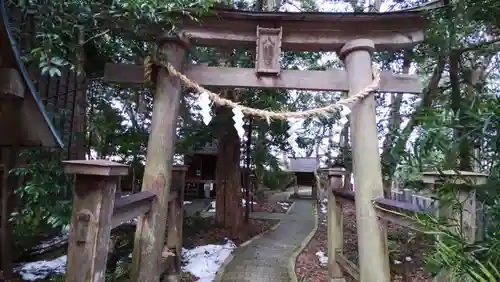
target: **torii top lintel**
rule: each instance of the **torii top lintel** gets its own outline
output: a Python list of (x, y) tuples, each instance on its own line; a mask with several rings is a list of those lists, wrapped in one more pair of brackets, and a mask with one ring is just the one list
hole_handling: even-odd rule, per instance
[(236, 48), (241, 47), (255, 48), (257, 36), (257, 27), (272, 28), (282, 28), (282, 39), (281, 48), (285, 51), (337, 51), (346, 43), (355, 39), (362, 38), (374, 40), (376, 51), (393, 50), (398, 50), (409, 47), (423, 40), (423, 30), (427, 22), (422, 11), (415, 11), (380, 13), (313, 13), (309, 12), (301, 13), (279, 12), (255, 12), (225, 9), (215, 9), (208, 15), (203, 16), (197, 22), (186, 17), (182, 23), (182, 32), (195, 44), (199, 46), (224, 47)]

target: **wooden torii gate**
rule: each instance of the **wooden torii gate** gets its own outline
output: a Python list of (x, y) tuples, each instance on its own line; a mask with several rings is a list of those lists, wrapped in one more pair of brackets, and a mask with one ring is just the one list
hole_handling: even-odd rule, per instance
[[(179, 36), (175, 38), (159, 36), (162, 51), (174, 68), (182, 72), (191, 80), (203, 86), (251, 88), (275, 88), (326, 91), (348, 91), (350, 95), (355, 95), (372, 81), (372, 55), (374, 51), (388, 51), (408, 48), (423, 40), (424, 17), (418, 12), (366, 13), (361, 14), (323, 13), (254, 12), (218, 9), (196, 21), (183, 17)], [(149, 214), (141, 217), (137, 226), (133, 263), (132, 281), (158, 281), (160, 273), (158, 268), (163, 242), (173, 155), (182, 85), (179, 79), (169, 75), (164, 68), (158, 68), (156, 76), (156, 90), (153, 103), (152, 121), (143, 186), (143, 190), (151, 191), (158, 196)], [(376, 124), (375, 101), (373, 95), (356, 104), (352, 110), (351, 117), (354, 180), (356, 184), (356, 205), (359, 248), (360, 280), (385, 282), (390, 280), (385, 229), (379, 227), (378, 219), (371, 200), (383, 196), (383, 187)], [(256, 50), (255, 69), (245, 68), (215, 67), (188, 64), (184, 61), (186, 53), (192, 45), (228, 48), (247, 48)], [(345, 63), (346, 71), (340, 70), (312, 71), (282, 70), (280, 66), (281, 51), (335, 51)], [(421, 94), (422, 87), (416, 76), (381, 72), (380, 92), (406, 93)], [(123, 84), (138, 84), (144, 81), (144, 66), (121, 64), (107, 64), (104, 81)]]

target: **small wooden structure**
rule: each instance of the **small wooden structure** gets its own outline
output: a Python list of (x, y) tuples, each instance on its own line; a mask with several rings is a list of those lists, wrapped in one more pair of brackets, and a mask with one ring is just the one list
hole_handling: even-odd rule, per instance
[[(206, 146), (202, 149), (198, 150), (191, 154), (185, 155), (184, 162), (188, 167), (186, 175), (186, 181), (185, 196), (187, 197), (202, 198), (214, 198), (217, 192), (215, 176), (216, 170), (218, 150), (217, 144), (215, 142)], [(241, 180), (242, 188), (245, 188), (250, 185), (247, 182), (247, 177), (251, 172), (246, 167), (241, 167)], [(205, 190), (207, 183), (212, 189), (206, 192)]]
[(47, 114), (23, 63), (20, 56), (10, 28), (3, 1), (0, 1), (0, 173), (1, 177), (0, 190), (0, 272), (3, 272), (4, 279), (10, 280), (12, 273), (12, 263), (10, 259), (12, 242), (10, 237), (11, 233), (8, 219), (13, 207), (13, 195), (18, 183), (15, 177), (7, 173), (18, 164), (19, 150), (24, 147), (62, 147), (62, 142)]
[(296, 178), (295, 191), (300, 186), (311, 186), (312, 188), (311, 196), (313, 199), (317, 199), (317, 195), (318, 191), (317, 192), (316, 178), (314, 173), (317, 169), (316, 158), (310, 157), (296, 157), (294, 158), (289, 158), (288, 163), (288, 171), (294, 174)]
[[(372, 55), (374, 51), (397, 50), (410, 47), (422, 40), (426, 21), (420, 12), (364, 13), (360, 14), (338, 13), (310, 13), (254, 12), (225, 9), (217, 9), (198, 20), (178, 14), (180, 21), (178, 37), (166, 37), (162, 30), (152, 27), (144, 31), (145, 35), (158, 39), (163, 53), (172, 67), (184, 73), (188, 78), (202, 86), (252, 88), (274, 88), (331, 91), (348, 91), (350, 95), (355, 95), (372, 81)], [(171, 164), (176, 135), (175, 130), (182, 90), (181, 81), (176, 77), (170, 76), (164, 68), (156, 68), (156, 91), (153, 103), (152, 121), (143, 186), (143, 190), (156, 193), (158, 201), (154, 202), (148, 215), (140, 217), (137, 232), (133, 260), (132, 281), (155, 282), (159, 280), (160, 271), (156, 262), (160, 260), (165, 218), (168, 203), (169, 185), (172, 169)], [(389, 265), (385, 232), (379, 225), (374, 199), (380, 204), (384, 204), (382, 177), (378, 144), (374, 96), (361, 100), (352, 110), (351, 122), (354, 180), (356, 184), (356, 204), (359, 250), (359, 280), (364, 281), (389, 281)], [(187, 63), (183, 60), (191, 45), (227, 48), (250, 48), (256, 55), (254, 68), (211, 67)], [(345, 63), (346, 70), (306, 71), (280, 69), (279, 59), (283, 51), (335, 51)], [(397, 74), (385, 71), (381, 73), (380, 92), (412, 93), (419, 94), (423, 91), (417, 76)], [(144, 81), (144, 67), (139, 65), (108, 64), (105, 70), (104, 81), (125, 84), (138, 84)]]
[(189, 166), (186, 175), (186, 180), (185, 197), (197, 197), (201, 198), (206, 197), (204, 188), (211, 185), (213, 189), (207, 192), (209, 193), (208, 197), (215, 197), (215, 175), (217, 160), (218, 149), (216, 144), (212, 143), (197, 151), (184, 157), (184, 163)]

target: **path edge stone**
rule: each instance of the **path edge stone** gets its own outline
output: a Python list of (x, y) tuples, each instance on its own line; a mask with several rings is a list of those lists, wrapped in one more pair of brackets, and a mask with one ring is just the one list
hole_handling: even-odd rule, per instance
[(288, 271), (289, 277), (291, 282), (298, 282), (298, 279), (295, 270), (296, 262), (297, 258), (300, 254), (302, 252), (312, 239), (316, 233), (318, 228), (319, 222), (318, 208), (318, 204), (316, 202), (315, 207), (315, 225), (311, 232), (308, 235), (299, 246), (292, 255), (289, 259), (288, 266)]
[[(258, 234), (246, 241), (241, 244), (235, 249), (233, 251), (239, 248), (245, 247), (246, 246), (255, 240), (260, 238), (270, 232), (275, 230), (280, 226), (281, 222), (281, 220), (280, 219), (278, 223), (277, 223), (269, 229), (259, 234)], [(234, 257), (231, 253), (224, 261), (217, 272), (215, 277), (214, 282), (220, 282), (222, 279), (224, 272), (226, 266), (232, 261)]]

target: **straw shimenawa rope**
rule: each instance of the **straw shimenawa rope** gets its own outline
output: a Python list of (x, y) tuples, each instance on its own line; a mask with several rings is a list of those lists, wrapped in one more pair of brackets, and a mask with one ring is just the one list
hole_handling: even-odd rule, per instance
[[(313, 115), (325, 115), (332, 112), (342, 110), (342, 106), (346, 106), (349, 107), (369, 96), (374, 92), (378, 91), (380, 82), (380, 72), (374, 65), (373, 70), (373, 81), (357, 94), (340, 100), (333, 104), (323, 107), (296, 112), (276, 112), (265, 110), (257, 109), (241, 105), (232, 101), (221, 97), (217, 94), (210, 91), (192, 81), (184, 75), (176, 70), (171, 64), (161, 62), (160, 64), (167, 69), (170, 74), (180, 79), (184, 85), (195, 90), (200, 94), (203, 93), (207, 93), (211, 101), (212, 101), (219, 106), (223, 106), (231, 108), (239, 108), (243, 114), (270, 120), (272, 119), (285, 120), (292, 118), (306, 118)], [(154, 63), (151, 57), (147, 57), (144, 62), (145, 72), (145, 82), (151, 83), (152, 68)]]

